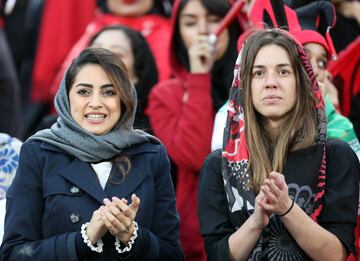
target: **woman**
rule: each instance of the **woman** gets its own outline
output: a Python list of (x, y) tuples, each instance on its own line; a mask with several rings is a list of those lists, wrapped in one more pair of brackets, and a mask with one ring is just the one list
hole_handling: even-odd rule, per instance
[(236, 65), (226, 129), (224, 135), (224, 151), (216, 150), (205, 161), (199, 183), (199, 218), (208, 256), (215, 260), (344, 260), (350, 251), (354, 252), (354, 229), (356, 225), (358, 193), (358, 177), (360, 170), (358, 159), (348, 144), (340, 140), (326, 140), (326, 124), (323, 100), (313, 72), (305, 51), (290, 35), (279, 29), (260, 30), (252, 34), (244, 44)]
[(175, 162), (177, 169), (177, 205), (181, 219), (181, 242), (187, 260), (205, 260), (205, 255), (202, 239), (200, 235), (197, 214), (197, 189), (198, 177), (203, 161), (210, 150), (210, 145), (214, 113), (227, 99), (232, 77), (232, 65), (236, 59), (236, 41), (240, 32), (239, 25), (234, 23), (221, 34), (215, 46), (209, 43), (209, 35), (215, 32), (221, 20), (227, 12), (230, 6), (225, 1), (211, 0), (187, 0), (183, 1), (175, 1), (173, 12), (173, 32), (171, 38), (171, 58), (170, 62), (174, 78), (160, 82), (151, 90), (146, 112), (150, 119), (150, 124), (155, 135), (163, 141), (169, 152), (170, 158)]
[(7, 213), (1, 255), (1, 260), (26, 260), (30, 258), (36, 260), (115, 260), (125, 257), (132, 260), (182, 260), (183, 256), (178, 241), (178, 231), (179, 221), (175, 206), (175, 198), (170, 176), (169, 162), (164, 149), (157, 139), (132, 127), (136, 105), (136, 94), (125, 67), (120, 58), (111, 52), (101, 48), (91, 48), (83, 51), (69, 68), (56, 96), (56, 106), (59, 117), (58, 121), (49, 129), (39, 132), (30, 138), (22, 147), (17, 174), (7, 194)]

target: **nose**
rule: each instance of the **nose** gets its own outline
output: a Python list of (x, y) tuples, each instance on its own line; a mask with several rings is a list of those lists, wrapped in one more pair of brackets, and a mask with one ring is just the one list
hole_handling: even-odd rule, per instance
[(94, 93), (93, 93), (90, 99), (89, 104), (88, 104), (91, 109), (97, 109), (102, 107), (102, 103), (100, 94)]
[(206, 19), (200, 19), (199, 22), (198, 26), (198, 30), (199, 34), (206, 35), (210, 34), (209, 33), (209, 27), (207, 22)]
[(277, 88), (278, 86), (278, 82), (277, 75), (274, 73), (268, 73), (265, 78), (265, 87), (268, 88)]

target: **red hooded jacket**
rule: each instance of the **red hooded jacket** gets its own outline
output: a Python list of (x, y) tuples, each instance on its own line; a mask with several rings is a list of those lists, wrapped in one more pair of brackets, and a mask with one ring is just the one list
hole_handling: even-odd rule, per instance
[[(170, 52), (170, 65), (174, 78), (160, 82), (152, 89), (148, 99), (148, 107), (146, 112), (149, 117), (154, 134), (164, 143), (168, 151), (170, 158), (175, 162), (177, 169), (177, 185), (176, 190), (177, 206), (180, 216), (180, 239), (185, 255), (186, 260), (192, 260), (197, 261), (206, 259), (203, 239), (200, 234), (197, 212), (197, 204), (198, 178), (204, 159), (210, 152), (211, 139), (215, 112), (213, 106), (211, 91), (211, 74), (192, 74), (187, 71), (175, 56), (171, 47)], [(176, 22), (178, 18), (180, 0), (175, 2), (173, 9), (172, 22), (173, 30), (171, 36), (171, 42), (170, 46), (173, 46)]]

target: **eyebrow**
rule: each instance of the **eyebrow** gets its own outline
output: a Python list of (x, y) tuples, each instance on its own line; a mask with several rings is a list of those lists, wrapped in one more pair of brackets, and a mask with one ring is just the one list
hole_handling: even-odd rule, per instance
[[(88, 83), (79, 83), (74, 87), (86, 87), (93, 88), (93, 85)], [(110, 87), (114, 87), (114, 85), (109, 83), (110, 84), (104, 84), (99, 87), (102, 89)]]
[[(287, 63), (282, 63), (284, 64), (277, 64), (276, 66), (277, 68), (282, 67), (291, 67), (291, 65)], [(264, 65), (255, 65), (254, 64), (253, 69), (256, 68), (262, 68), (260, 69), (267, 67)]]

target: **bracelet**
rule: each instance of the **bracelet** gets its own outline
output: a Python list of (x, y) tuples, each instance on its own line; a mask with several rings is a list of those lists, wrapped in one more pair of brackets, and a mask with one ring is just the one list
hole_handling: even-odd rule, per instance
[(131, 250), (136, 238), (138, 237), (138, 225), (136, 221), (132, 221), (134, 225), (134, 229), (131, 237), (129, 241), (126, 246), (122, 249), (121, 248), (121, 243), (116, 236), (115, 244), (115, 248), (117, 251), (117, 252), (121, 254), (125, 252), (130, 252), (130, 250)]
[(103, 251), (103, 243), (101, 239), (97, 240), (96, 245), (98, 246), (96, 247), (94, 246), (89, 239), (87, 234), (86, 233), (87, 227), (89, 223), (89, 222), (85, 223), (81, 226), (81, 234), (85, 244), (93, 251), (100, 253)]
[(292, 209), (294, 205), (294, 201), (293, 199), (290, 207), (287, 211), (282, 214), (279, 214), (276, 216), (281, 217), (282, 217), (289, 213)]

